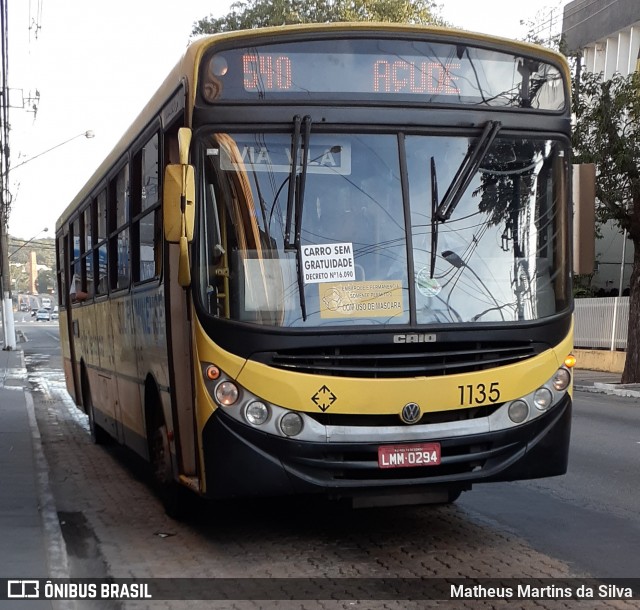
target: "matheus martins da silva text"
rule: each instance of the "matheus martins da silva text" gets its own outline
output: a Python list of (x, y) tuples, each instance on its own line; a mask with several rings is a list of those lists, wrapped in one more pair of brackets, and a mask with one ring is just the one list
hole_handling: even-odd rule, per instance
[(611, 584), (604, 584), (597, 586), (584, 585), (568, 586), (519, 584), (515, 587), (501, 586), (492, 587), (480, 585), (451, 585), (451, 598), (490, 599), (507, 599), (511, 598), (522, 599), (612, 599), (633, 598), (633, 590), (629, 587), (623, 587)]

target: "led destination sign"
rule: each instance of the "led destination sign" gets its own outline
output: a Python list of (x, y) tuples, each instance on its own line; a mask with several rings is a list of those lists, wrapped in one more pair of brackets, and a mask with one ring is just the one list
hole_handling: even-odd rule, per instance
[(311, 100), (315, 99), (344, 100), (397, 100), (527, 108), (557, 111), (565, 106), (565, 90), (560, 71), (553, 65), (539, 60), (462, 44), (451, 44), (404, 40), (341, 39), (283, 43), (217, 52), (206, 59), (201, 80), (201, 89), (205, 101), (212, 103), (230, 100)]
[[(461, 90), (458, 84), (459, 78), (457, 73), (461, 68), (461, 62), (440, 63), (433, 61), (426, 61), (419, 57), (390, 60), (370, 58), (370, 65), (361, 68), (369, 77), (369, 82), (365, 79), (360, 79), (359, 84), (364, 87), (361, 92), (460, 95)], [(293, 80), (293, 65), (303, 64), (306, 60), (302, 54), (278, 55), (247, 53), (242, 56), (244, 87), (247, 92), (269, 91), (274, 92), (287, 92), (296, 90), (300, 85)], [(322, 90), (333, 90), (331, 83)]]

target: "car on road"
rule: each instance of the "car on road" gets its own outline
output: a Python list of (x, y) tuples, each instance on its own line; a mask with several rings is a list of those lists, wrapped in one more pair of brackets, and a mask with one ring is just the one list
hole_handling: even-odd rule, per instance
[(55, 306), (53, 309), (52, 313), (51, 311), (51, 320), (58, 320), (59, 318), (59, 310), (58, 306)]
[(51, 321), (51, 313), (48, 309), (42, 308), (37, 310), (36, 315), (36, 321)]

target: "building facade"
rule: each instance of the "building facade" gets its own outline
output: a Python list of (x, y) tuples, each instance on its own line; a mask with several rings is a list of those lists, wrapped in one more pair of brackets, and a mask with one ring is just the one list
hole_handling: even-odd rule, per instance
[[(580, 52), (582, 59), (582, 69), (594, 73), (603, 73), (606, 80), (617, 72), (625, 76), (636, 70), (640, 53), (640, 0), (574, 0), (564, 6), (562, 33), (569, 52)], [(601, 226), (601, 235), (596, 244), (596, 271), (592, 285), (601, 295), (615, 295), (621, 290), (623, 294), (628, 290), (633, 258), (633, 245), (612, 221)]]
[(603, 73), (606, 79), (611, 78), (616, 71), (626, 76), (635, 70), (640, 48), (640, 0), (573, 0), (564, 7), (562, 32), (569, 51), (582, 51), (584, 70), (595, 73)]

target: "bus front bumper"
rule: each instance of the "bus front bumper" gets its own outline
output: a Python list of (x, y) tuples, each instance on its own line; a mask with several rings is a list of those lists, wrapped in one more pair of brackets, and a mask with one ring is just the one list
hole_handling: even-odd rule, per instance
[(303, 442), (264, 433), (236, 421), (218, 409), (207, 423), (203, 432), (204, 457), (206, 472), (206, 496), (212, 498), (254, 497), (320, 493), (335, 498), (353, 498), (370, 493), (392, 494), (440, 489), (461, 490), (468, 489), (475, 483), (530, 479), (564, 474), (567, 469), (572, 406), (571, 396), (567, 395), (545, 414), (527, 424), (495, 432), (437, 439), (441, 446), (441, 464), (436, 466), (380, 469), (378, 465), (378, 448), (381, 443), (325, 443)]

